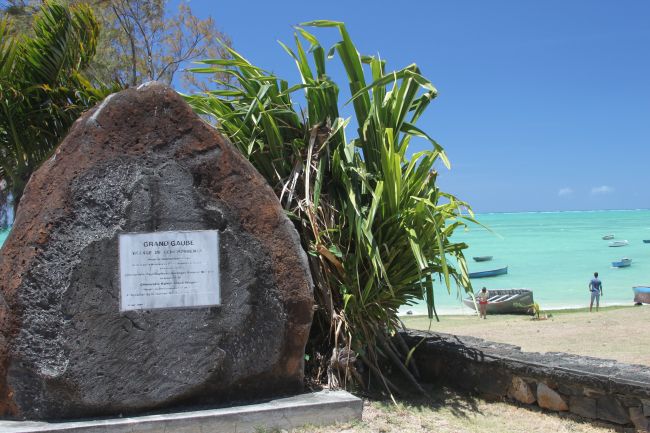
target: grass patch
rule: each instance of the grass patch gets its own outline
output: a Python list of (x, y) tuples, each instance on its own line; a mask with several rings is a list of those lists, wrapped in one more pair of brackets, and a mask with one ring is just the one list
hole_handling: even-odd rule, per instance
[(478, 398), (458, 393), (446, 388), (435, 388), (430, 385), (427, 389), (431, 398), (409, 397), (398, 400), (397, 406), (388, 400), (376, 399), (364, 399), (363, 421), (359, 422), (325, 427), (307, 426), (292, 431), (296, 433), (305, 433), (309, 432), (322, 433), (344, 432), (348, 433), (391, 432), (418, 432), (463, 433), (478, 432), (493, 433), (512, 432), (517, 433), (550, 432), (602, 433), (616, 431), (614, 427), (605, 423), (588, 422), (567, 414), (562, 415), (546, 412), (535, 406), (516, 405), (504, 402), (491, 402)]

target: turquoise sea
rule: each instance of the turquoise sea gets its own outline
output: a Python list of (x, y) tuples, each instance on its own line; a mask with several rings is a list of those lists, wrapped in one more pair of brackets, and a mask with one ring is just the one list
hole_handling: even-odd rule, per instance
[[(620, 211), (610, 211), (535, 212), (527, 213), (493, 213), (476, 215), (479, 221), (490, 228), (492, 232), (475, 225), (465, 232), (458, 232), (453, 237), (469, 245), (466, 255), (470, 272), (499, 268), (508, 265), (508, 274), (491, 278), (471, 279), (475, 291), (484, 286), (489, 289), (506, 288), (529, 288), (533, 290), (535, 300), (544, 309), (583, 307), (588, 306), (589, 300), (588, 284), (594, 272), (598, 272), (603, 284), (604, 295), (601, 299), (601, 305), (631, 305), (633, 297), (632, 286), (650, 283), (650, 244), (644, 244), (642, 239), (650, 239), (650, 210), (638, 210)], [(437, 312), (443, 314), (470, 313), (470, 309), (462, 305), (453, 286), (451, 295), (438, 283), (435, 293)], [(616, 240), (628, 240), (630, 245), (622, 247), (608, 247), (610, 241), (602, 240), (605, 234), (614, 234)], [(610, 263), (624, 257), (632, 258), (632, 265), (627, 268), (613, 268)], [(426, 314), (426, 309), (422, 304), (403, 308), (417, 314)], [(492, 261), (480, 263), (474, 262), (472, 256), (494, 256)]]
[[(491, 232), (479, 226), (471, 226), (467, 232), (457, 231), (454, 238), (469, 245), (466, 255), (471, 272), (508, 266), (508, 275), (472, 280), (475, 290), (485, 285), (488, 289), (507, 288), (529, 288), (533, 290), (535, 299), (543, 309), (582, 307), (587, 306), (589, 301), (588, 284), (594, 271), (598, 271), (603, 282), (604, 295), (601, 299), (603, 305), (631, 305), (633, 297), (632, 286), (650, 283), (650, 244), (644, 244), (642, 239), (650, 239), (650, 210), (632, 210), (628, 211), (593, 211), (478, 214), (477, 218), (481, 223), (489, 227)], [(442, 314), (472, 313), (470, 309), (462, 305), (454, 286), (450, 296), (439, 282), (435, 290), (437, 311)], [(600, 239), (607, 234), (614, 234), (616, 240), (629, 240), (629, 246), (614, 248), (608, 246), (610, 242)], [(619, 269), (611, 267), (611, 262), (626, 257), (633, 259), (632, 267)], [(426, 314), (426, 308), (423, 304), (402, 307), (403, 312), (411, 310), (416, 314)], [(474, 263), (472, 256), (494, 255), (492, 262)], [(8, 232), (0, 232), (0, 245), (5, 239)]]

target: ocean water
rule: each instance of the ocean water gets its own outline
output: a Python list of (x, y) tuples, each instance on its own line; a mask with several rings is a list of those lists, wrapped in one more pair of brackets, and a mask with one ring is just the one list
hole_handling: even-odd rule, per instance
[[(528, 288), (533, 290), (535, 300), (544, 309), (583, 307), (588, 306), (589, 298), (588, 285), (595, 271), (603, 283), (602, 305), (631, 305), (633, 298), (632, 286), (650, 283), (650, 244), (644, 244), (642, 239), (650, 239), (650, 210), (631, 210), (627, 211), (590, 211), (480, 214), (476, 217), (481, 223), (489, 227), (490, 231), (474, 225), (466, 232), (456, 232), (454, 239), (465, 242), (470, 246), (465, 252), (470, 272), (492, 269), (508, 266), (508, 274), (491, 278), (471, 279), (475, 291), (484, 286), (489, 289), (508, 288)], [(440, 282), (434, 290), (438, 314), (454, 314), (471, 313), (470, 309), (462, 305), (454, 286), (450, 296)], [(615, 240), (628, 240), (630, 245), (622, 247), (608, 247), (610, 241), (601, 240), (605, 234), (615, 234)], [(624, 257), (632, 258), (632, 265), (627, 268), (613, 268), (610, 263)], [(427, 313), (424, 305), (404, 306), (403, 311), (412, 310), (414, 314)], [(493, 261), (476, 263), (471, 257), (493, 255)]]
[[(631, 305), (633, 298), (632, 286), (650, 283), (650, 244), (644, 244), (642, 239), (650, 239), (650, 210), (632, 210), (628, 211), (594, 211), (478, 214), (477, 219), (491, 230), (474, 225), (467, 231), (457, 231), (454, 238), (469, 245), (466, 255), (470, 272), (508, 266), (508, 275), (471, 280), (475, 290), (484, 286), (489, 289), (508, 288), (528, 288), (533, 290), (535, 300), (544, 309), (568, 308), (588, 306), (589, 298), (588, 285), (594, 272), (598, 272), (603, 283), (604, 295), (601, 299), (601, 305)], [(449, 295), (441, 283), (436, 283), (435, 288), (436, 307), (439, 314), (469, 314), (473, 311), (463, 305), (454, 286)], [(629, 246), (615, 248), (608, 246), (610, 241), (600, 239), (607, 234), (614, 234), (616, 240), (629, 240)], [(613, 268), (610, 263), (624, 257), (632, 258), (632, 265), (627, 268)], [(416, 314), (426, 314), (426, 308), (423, 304), (402, 307), (403, 312), (410, 310)], [(478, 263), (473, 261), (472, 256), (493, 255), (493, 261)], [(8, 231), (0, 232), (0, 245), (5, 241)]]

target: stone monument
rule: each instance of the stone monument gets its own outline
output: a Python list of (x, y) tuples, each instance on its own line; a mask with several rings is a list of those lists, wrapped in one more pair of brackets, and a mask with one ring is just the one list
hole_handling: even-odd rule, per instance
[(0, 255), (0, 415), (5, 418), (56, 419), (135, 413), (196, 404), (218, 404), (298, 392), (302, 389), (304, 350), (312, 319), (313, 295), (308, 263), (297, 233), (265, 180), (215, 129), (203, 122), (173, 90), (161, 84), (151, 83), (112, 95), (77, 120), (65, 140), (31, 177), (19, 206), (15, 223)]

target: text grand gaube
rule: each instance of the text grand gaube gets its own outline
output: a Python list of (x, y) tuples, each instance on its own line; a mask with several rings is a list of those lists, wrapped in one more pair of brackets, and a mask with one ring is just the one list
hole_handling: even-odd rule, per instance
[(149, 241), (143, 242), (143, 247), (162, 247), (173, 246), (171, 247), (178, 246), (193, 246), (193, 240), (173, 240), (169, 241)]

